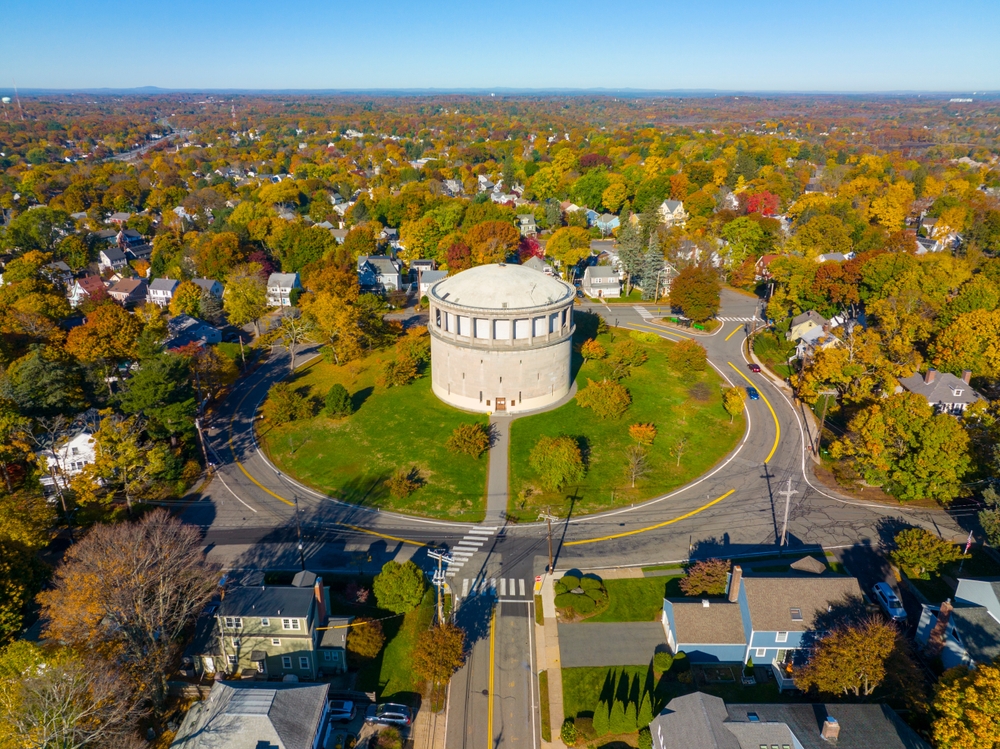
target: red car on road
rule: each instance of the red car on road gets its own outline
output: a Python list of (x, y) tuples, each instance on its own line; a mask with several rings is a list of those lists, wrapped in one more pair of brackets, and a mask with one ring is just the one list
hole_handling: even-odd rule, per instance
[(751, 372), (754, 373), (760, 373), (761, 369), (760, 366), (754, 363), (752, 363), (748, 365)]

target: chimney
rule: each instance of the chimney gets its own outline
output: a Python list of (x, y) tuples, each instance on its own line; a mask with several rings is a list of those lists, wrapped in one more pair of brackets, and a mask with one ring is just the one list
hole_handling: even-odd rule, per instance
[(932, 384), (935, 380), (937, 373), (935, 369), (931, 368), (927, 372), (925, 376), (925, 384)]
[(729, 583), (728, 600), (733, 603), (737, 602), (742, 578), (742, 568), (738, 565), (734, 565), (731, 574)]
[(319, 626), (325, 626), (327, 622), (327, 618), (328, 612), (324, 592), (323, 579), (317, 575), (314, 585), (314, 594), (317, 604)]
[(934, 657), (938, 655), (943, 650), (945, 643), (945, 635), (953, 608), (949, 597), (941, 605), (937, 616), (937, 620), (928, 637), (927, 646), (927, 652), (929, 656)]
[(702, 604), (703, 608), (709, 608), (710, 606), (710, 601), (707, 599), (702, 599)]
[(823, 724), (821, 731), (821, 737), (825, 740), (831, 742), (836, 742), (839, 736), (840, 729), (839, 722), (831, 716), (827, 716)]
[(968, 385), (970, 383), (972, 371), (967, 369), (962, 371), (961, 379)]

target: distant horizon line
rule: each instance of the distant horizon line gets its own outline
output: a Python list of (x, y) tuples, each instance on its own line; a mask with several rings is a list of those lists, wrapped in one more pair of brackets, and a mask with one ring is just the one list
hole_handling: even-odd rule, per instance
[(331, 95), (409, 96), (432, 95), (471, 95), (584, 96), (589, 95), (643, 97), (669, 96), (678, 97), (792, 96), (882, 96), (990, 98), (1000, 96), (1000, 89), (980, 91), (939, 89), (933, 90), (906, 89), (864, 90), (821, 89), (724, 89), (706, 88), (672, 89), (588, 87), (406, 87), (326, 88), (295, 88), (183, 87), (171, 88), (156, 86), (106, 87), (0, 87), (0, 93), (26, 96), (60, 94), (107, 94), (128, 95), (159, 94), (238, 94), (277, 95), (286, 94)]

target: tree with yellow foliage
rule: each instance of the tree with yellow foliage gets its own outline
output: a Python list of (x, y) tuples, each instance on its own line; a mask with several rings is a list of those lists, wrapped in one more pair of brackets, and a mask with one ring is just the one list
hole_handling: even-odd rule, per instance
[(200, 308), (202, 289), (192, 281), (186, 281), (178, 285), (170, 302), (169, 307), (171, 315), (189, 315), (195, 317), (200, 316)]
[(915, 198), (914, 187), (909, 181), (900, 180), (890, 185), (880, 194), (872, 198), (869, 205), (869, 214), (876, 222), (888, 231), (896, 231), (902, 227)]
[(1000, 663), (979, 665), (974, 671), (961, 667), (952, 669), (943, 674), (937, 685), (933, 706), (935, 715), (933, 734), (938, 749), (997, 749), (1000, 745)]

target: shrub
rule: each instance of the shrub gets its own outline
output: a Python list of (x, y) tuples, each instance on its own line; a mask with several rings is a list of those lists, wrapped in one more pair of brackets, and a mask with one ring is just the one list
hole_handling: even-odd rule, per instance
[(577, 730), (573, 718), (567, 718), (563, 724), (560, 732), (560, 736), (564, 744), (568, 746), (576, 745), (577, 737)]
[(397, 341), (396, 346), (397, 356), (411, 359), (416, 362), (418, 367), (430, 361), (430, 338), (426, 326), (418, 326), (407, 329), (406, 334)]
[(557, 608), (573, 608), (575, 599), (579, 596), (569, 592), (558, 594), (554, 599), (554, 603)]
[(599, 360), (604, 358), (607, 353), (605, 348), (596, 340), (591, 339), (584, 342), (581, 346), (580, 351), (581, 355), (584, 360)]
[(420, 304), (425, 307), (429, 305), (429, 299), (427, 295), (423, 295), (420, 299)]
[(402, 740), (401, 735), (398, 729), (390, 726), (382, 728), (382, 730), (375, 734), (375, 749), (401, 749), (402, 745)]
[(267, 398), (262, 407), (263, 416), (272, 424), (281, 425), (299, 419), (308, 417), (312, 415), (312, 405), (310, 400), (296, 391), (287, 383), (282, 382), (274, 385), (269, 389)]
[(727, 560), (710, 559), (700, 561), (688, 568), (686, 576), (680, 582), (681, 589), (687, 596), (693, 596), (701, 594), (712, 595), (721, 595), (726, 592), (729, 564)]
[(568, 592), (568, 590), (562, 580), (554, 582), (554, 591), (556, 595)]
[(469, 455), (477, 459), (490, 447), (490, 439), (487, 426), (481, 423), (463, 423), (456, 427), (448, 439), (447, 446), (450, 451), (457, 453)]
[(673, 663), (672, 667), (675, 672), (680, 673), (690, 672), (691, 665), (684, 651), (680, 651), (674, 654)]
[(407, 497), (419, 488), (420, 484), (419, 478), (416, 469), (401, 469), (383, 483), (395, 499), (402, 499)]
[(654, 653), (653, 664), (654, 670), (660, 673), (665, 673), (669, 671), (674, 661), (674, 656), (668, 652), (663, 651)]
[(550, 491), (556, 491), (566, 484), (581, 480), (585, 472), (581, 450), (576, 440), (569, 436), (552, 437), (542, 436), (536, 444), (529, 457), (529, 465), (539, 476), (543, 485)]
[(624, 339), (614, 346), (607, 358), (607, 363), (611, 367), (613, 379), (620, 379), (628, 375), (633, 368), (640, 366), (647, 361), (648, 356), (645, 350), (634, 340)]
[(639, 444), (648, 446), (652, 444), (657, 434), (657, 430), (654, 424), (650, 423), (638, 423), (630, 425), (629, 430), (630, 437)]
[(417, 377), (418, 371), (418, 364), (416, 360), (408, 356), (400, 355), (384, 364), (382, 371), (376, 380), (376, 384), (382, 387), (388, 388), (407, 385)]
[(581, 578), (580, 576), (570, 574), (566, 574), (558, 581), (563, 584), (567, 591), (575, 589), (580, 586)]
[(601, 419), (617, 418), (621, 417), (631, 404), (631, 397), (628, 390), (619, 383), (613, 380), (603, 380), (596, 382), (588, 379), (588, 384), (584, 389), (578, 392), (576, 398), (579, 405), (585, 408), (591, 408)]
[(371, 619), (364, 618), (354, 621), (347, 634), (346, 647), (349, 656), (353, 656), (355, 660), (366, 660), (376, 657), (384, 645), (386, 641), (381, 622)]
[(703, 371), (707, 368), (707, 354), (705, 349), (695, 341), (687, 339), (674, 344), (671, 350), (672, 365), (681, 375), (687, 375)]
[(592, 723), (594, 734), (598, 737), (606, 735), (610, 729), (610, 710), (607, 701), (600, 700), (594, 710)]
[(629, 729), (626, 718), (625, 705), (621, 700), (615, 698), (610, 712), (609, 729), (612, 734), (623, 734), (629, 732)]
[(351, 415), (354, 409), (350, 394), (342, 384), (336, 383), (330, 389), (326, 398), (325, 411), (328, 416), (335, 417), (343, 417)]
[(656, 333), (641, 331), (636, 331), (632, 330), (629, 334), (631, 338), (637, 341), (645, 343), (657, 343), (660, 341), (660, 337)]
[(640, 729), (638, 736), (638, 749), (652, 749), (652, 742), (651, 733), (648, 727), (644, 727)]
[(571, 608), (581, 615), (591, 614), (596, 610), (597, 604), (595, 600), (587, 595), (570, 593), (572, 594), (567, 594), (572, 597)]
[(579, 587), (586, 591), (598, 589), (597, 590), (603, 589), (603, 585), (602, 580), (598, 577), (590, 575), (586, 575), (579, 579)]

